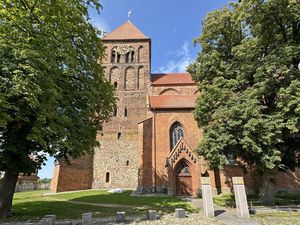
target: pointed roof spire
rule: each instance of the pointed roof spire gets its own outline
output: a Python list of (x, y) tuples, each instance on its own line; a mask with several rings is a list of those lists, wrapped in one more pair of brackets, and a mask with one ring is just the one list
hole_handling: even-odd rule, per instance
[(131, 21), (127, 21), (127, 22), (117, 28), (111, 32), (106, 35), (106, 36), (101, 39), (103, 40), (128, 40), (147, 39), (151, 39), (148, 37), (139, 30)]

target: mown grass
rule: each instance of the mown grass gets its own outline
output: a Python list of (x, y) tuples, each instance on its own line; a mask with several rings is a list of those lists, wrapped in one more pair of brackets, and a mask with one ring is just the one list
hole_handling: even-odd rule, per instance
[[(163, 214), (166, 213), (173, 212), (175, 208), (180, 207), (184, 208), (190, 212), (195, 210), (190, 204), (174, 197), (136, 197), (130, 196), (131, 191), (127, 191), (123, 193), (119, 193), (113, 194), (103, 190), (92, 190), (90, 191), (86, 191), (70, 193), (66, 193), (48, 196), (43, 196), (43, 194), (50, 191), (43, 191), (23, 192), (15, 193), (13, 203), (13, 216), (9, 220), (18, 220), (22, 221), (27, 220), (33, 221), (40, 220), (44, 215), (55, 214), (58, 219), (75, 218), (79, 219), (82, 213), (92, 212), (95, 217), (115, 216), (116, 211), (124, 211), (129, 215), (134, 215), (145, 214), (148, 209), (155, 209)], [(99, 206), (84, 204), (86, 203), (117, 204), (122, 206), (114, 207)], [(133, 207), (125, 207), (129, 205)]]
[(263, 213), (257, 214), (251, 217), (259, 223), (259, 224), (264, 225), (300, 225), (300, 212), (277, 212), (275, 213)]
[[(298, 193), (280, 193), (276, 194), (275, 199), (275, 204), (279, 206), (288, 205), (295, 205), (300, 204), (300, 192), (296, 192)], [(219, 206), (227, 206), (231, 207), (235, 205), (235, 201), (234, 196), (233, 194), (222, 194), (224, 195), (219, 195), (214, 197), (214, 203)], [(255, 206), (257, 206), (261, 205), (261, 202), (259, 200), (259, 195), (254, 194), (251, 194), (247, 195), (247, 197), (249, 206), (251, 203)]]
[(131, 196), (130, 197), (131, 191), (126, 191), (122, 193), (117, 193), (113, 194), (108, 192), (104, 190), (90, 190), (92, 191), (77, 192), (67, 193), (48, 196), (49, 198), (67, 200), (82, 202), (96, 203), (107, 204), (130, 205), (135, 206), (146, 206), (166, 208), (183, 207), (188, 209), (188, 206), (186, 202), (175, 197), (169, 197), (159, 196), (155, 197)]

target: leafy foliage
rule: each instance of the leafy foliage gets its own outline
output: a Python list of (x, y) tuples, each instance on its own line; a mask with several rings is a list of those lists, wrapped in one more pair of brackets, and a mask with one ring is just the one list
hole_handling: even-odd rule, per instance
[(95, 137), (103, 122), (107, 120), (115, 104), (114, 89), (103, 76), (103, 67), (99, 64), (104, 52), (104, 48), (99, 38), (100, 31), (91, 25), (88, 13), (89, 7), (94, 7), (99, 11), (101, 6), (97, 0), (67, 0), (47, 0), (43, 1), (35, 0), (3, 0), (0, 7), (0, 171), (6, 171), (29, 173), (36, 171), (44, 162), (47, 153), (59, 160), (63, 159), (67, 160), (71, 157), (78, 157), (83, 154), (90, 153), (97, 144)]
[(254, 165), (260, 170), (279, 168), (286, 169), (295, 167), (299, 156), (300, 144), (300, 11), (300, 0), (242, 0), (237, 3), (232, 3), (222, 9), (210, 12), (203, 23), (202, 35), (194, 42), (201, 44), (202, 49), (196, 61), (189, 67), (189, 71), (195, 80), (199, 82), (199, 89), (202, 93), (198, 100), (194, 113), (199, 126), (204, 130), (204, 137), (197, 149), (198, 153), (204, 157), (212, 168), (221, 168), (228, 163), (228, 156), (239, 157), (250, 165)]

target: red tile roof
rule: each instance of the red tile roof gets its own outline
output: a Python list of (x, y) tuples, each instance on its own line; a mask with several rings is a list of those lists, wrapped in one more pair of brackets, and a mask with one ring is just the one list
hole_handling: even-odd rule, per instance
[(150, 108), (153, 109), (170, 109), (187, 108), (191, 108), (191, 109), (195, 107), (195, 103), (197, 98), (197, 95), (161, 95), (157, 96), (149, 96)]
[(190, 74), (186, 73), (170, 73), (166, 74), (152, 74), (152, 85), (177, 85), (175, 84), (182, 85), (188, 85), (197, 84), (192, 80), (192, 76)]
[(106, 35), (106, 36), (101, 39), (104, 40), (129, 40), (146, 39), (151, 39), (144, 34), (134, 25), (129, 21), (128, 21), (111, 32)]

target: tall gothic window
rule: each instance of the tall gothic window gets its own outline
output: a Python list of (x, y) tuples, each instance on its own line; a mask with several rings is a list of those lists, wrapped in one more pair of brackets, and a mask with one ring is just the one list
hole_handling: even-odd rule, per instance
[(180, 139), (181, 138), (184, 136), (184, 132), (182, 127), (180, 123), (178, 122), (176, 122), (171, 126), (170, 131), (170, 150), (172, 150)]

